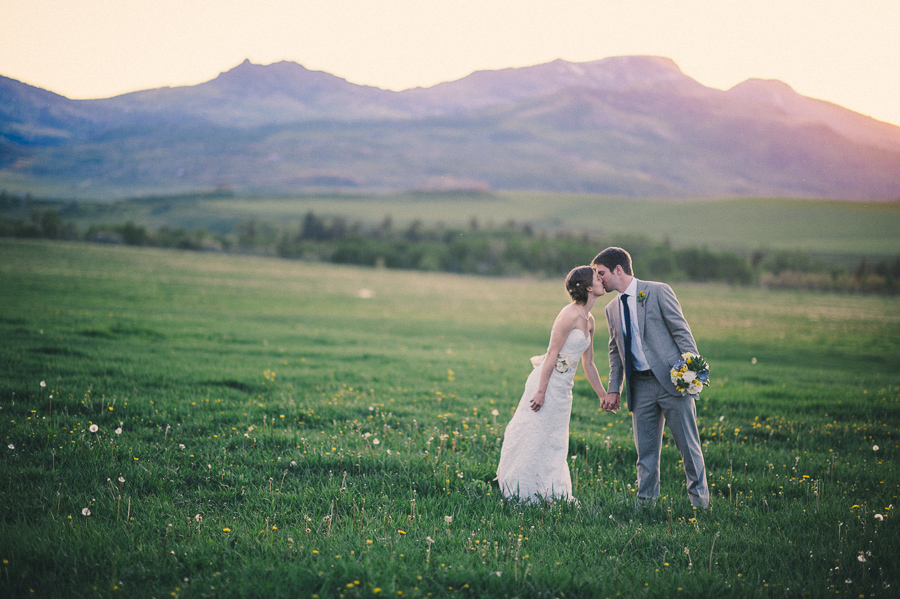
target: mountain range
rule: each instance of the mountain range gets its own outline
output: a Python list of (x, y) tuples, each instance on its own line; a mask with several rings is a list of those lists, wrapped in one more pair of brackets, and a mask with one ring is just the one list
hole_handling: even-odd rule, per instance
[(290, 62), (261, 65), (246, 62), (200, 85), (146, 90), (104, 99), (74, 100), (0, 76), (0, 182), (75, 197), (124, 197), (224, 189), (253, 193), (293, 193), (315, 191), (478, 190), (529, 190), (590, 193), (634, 197), (707, 197), (766, 196), (891, 200), (900, 198), (900, 128), (827, 102), (803, 96), (781, 81), (750, 79), (726, 91), (706, 87), (683, 73), (670, 58), (628, 55), (583, 63), (557, 61), (529, 67), (476, 72), (460, 80), (397, 92), (364, 86)]

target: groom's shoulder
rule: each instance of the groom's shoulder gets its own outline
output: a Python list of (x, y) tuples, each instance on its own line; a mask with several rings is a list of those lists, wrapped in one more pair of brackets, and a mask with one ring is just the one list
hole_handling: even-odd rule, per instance
[(658, 288), (671, 289), (670, 285), (666, 283), (662, 282), (652, 281), (639, 280), (639, 286), (642, 284), (646, 286), (646, 288), (651, 289)]
[(656, 292), (656, 293), (675, 298), (675, 292), (669, 284), (663, 282), (639, 280), (638, 288), (650, 293)]

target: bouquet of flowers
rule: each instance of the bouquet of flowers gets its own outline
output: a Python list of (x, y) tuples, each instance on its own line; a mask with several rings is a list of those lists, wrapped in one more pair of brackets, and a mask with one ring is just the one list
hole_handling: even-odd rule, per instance
[(709, 368), (706, 359), (699, 355), (688, 352), (683, 354), (681, 360), (673, 366), (670, 372), (672, 382), (676, 386), (677, 390), (683, 394), (696, 394), (700, 392), (704, 386), (709, 386)]

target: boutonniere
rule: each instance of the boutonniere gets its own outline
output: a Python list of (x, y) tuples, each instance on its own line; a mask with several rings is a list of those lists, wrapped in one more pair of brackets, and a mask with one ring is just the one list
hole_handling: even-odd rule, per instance
[(637, 300), (639, 304), (643, 305), (644, 301), (647, 299), (647, 295), (645, 291), (640, 291), (637, 295)]

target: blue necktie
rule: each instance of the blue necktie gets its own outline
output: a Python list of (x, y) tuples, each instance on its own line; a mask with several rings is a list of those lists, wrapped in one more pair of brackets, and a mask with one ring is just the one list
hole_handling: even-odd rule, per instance
[(627, 382), (626, 389), (626, 398), (631, 409), (630, 387), (631, 383), (633, 358), (632, 349), (632, 331), (633, 327), (630, 315), (630, 309), (627, 300), (628, 294), (621, 294), (625, 353), (625, 377)]

